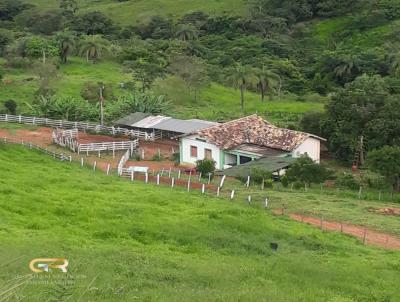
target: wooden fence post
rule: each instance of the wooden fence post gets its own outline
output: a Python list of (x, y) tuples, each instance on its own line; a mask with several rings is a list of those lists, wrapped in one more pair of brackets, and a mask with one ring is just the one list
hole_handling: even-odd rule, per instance
[(110, 171), (110, 164), (108, 164), (107, 167), (107, 173), (106, 171), (107, 177), (109, 175)]
[(250, 174), (247, 179), (246, 186), (248, 189), (250, 185)]
[(266, 208), (268, 208), (268, 204), (269, 202), (268, 197), (266, 197), (264, 203), (264, 208), (268, 209)]
[(160, 174), (157, 174), (156, 180), (156, 184), (159, 185), (160, 183)]
[(187, 184), (187, 190), (189, 193), (190, 190), (191, 180), (189, 177)]
[(367, 235), (367, 231), (365, 227), (364, 229), (363, 242), (364, 246), (366, 243)]
[(205, 184), (202, 184), (202, 194), (205, 194)]
[(81, 158), (81, 167), (85, 166), (84, 165), (84, 160), (85, 159)]
[(131, 180), (133, 183), (134, 179), (134, 172), (132, 169), (131, 174)]
[(171, 188), (174, 188), (175, 184), (175, 179), (176, 178), (172, 177), (171, 182)]
[(221, 181), (219, 187), (223, 188), (221, 187), (223, 187), (226, 176), (227, 175), (223, 175), (223, 178), (222, 176)]
[(247, 200), (249, 204), (252, 202), (252, 196), (250, 195), (248, 195)]

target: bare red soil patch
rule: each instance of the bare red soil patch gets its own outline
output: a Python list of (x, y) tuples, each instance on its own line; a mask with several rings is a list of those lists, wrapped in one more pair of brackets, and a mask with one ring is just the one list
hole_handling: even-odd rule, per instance
[(371, 212), (379, 213), (381, 214), (391, 216), (400, 216), (400, 209), (396, 208), (386, 208), (376, 209), (372, 208), (368, 210)]
[(83, 132), (79, 132), (78, 135), (77, 139), (79, 143), (83, 144), (94, 143), (111, 142), (128, 141), (133, 140), (127, 137), (115, 137), (104, 135), (98, 135), (88, 134)]
[(140, 141), (139, 145), (140, 149), (144, 150), (144, 159), (146, 160), (150, 160), (156, 155), (157, 155), (159, 151), (160, 153), (163, 157), (163, 158), (168, 159), (172, 157), (173, 153), (179, 152), (179, 142), (175, 140), (161, 139), (163, 140), (158, 140), (154, 142), (148, 141)]

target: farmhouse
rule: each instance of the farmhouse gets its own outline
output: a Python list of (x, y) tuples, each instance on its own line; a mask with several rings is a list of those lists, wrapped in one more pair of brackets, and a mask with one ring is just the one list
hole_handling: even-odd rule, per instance
[(276, 127), (263, 119), (257, 115), (253, 115), (232, 121), (226, 123), (213, 125), (204, 129), (195, 131), (180, 138), (180, 160), (182, 164), (195, 164), (197, 160), (204, 159), (213, 159), (216, 163), (216, 167), (221, 170), (230, 168), (241, 165), (248, 165), (255, 161), (261, 161), (270, 165), (273, 172), (286, 167), (290, 164), (291, 159), (306, 154), (316, 162), (320, 163), (320, 147), (321, 143), (324, 139), (314, 135), (302, 132), (286, 129)]
[(138, 132), (137, 137), (141, 137), (145, 134), (154, 138), (155, 139), (170, 138), (174, 138), (183, 134), (187, 134), (218, 124), (213, 122), (196, 119), (185, 120), (177, 119), (170, 117), (160, 115), (154, 116), (148, 113), (136, 112), (116, 121), (114, 124), (119, 127), (123, 127)]

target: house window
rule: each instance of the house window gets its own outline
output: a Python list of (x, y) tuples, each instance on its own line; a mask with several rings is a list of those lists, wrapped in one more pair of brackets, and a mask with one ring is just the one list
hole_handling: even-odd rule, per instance
[(191, 157), (196, 158), (198, 157), (198, 148), (196, 146), (192, 146), (191, 145), (190, 150)]
[(214, 159), (212, 157), (212, 150), (210, 149), (205, 149), (205, 159), (210, 160)]

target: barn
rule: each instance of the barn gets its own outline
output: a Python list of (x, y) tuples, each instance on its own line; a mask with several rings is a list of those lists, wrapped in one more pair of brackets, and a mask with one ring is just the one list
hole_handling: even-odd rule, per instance
[(188, 134), (217, 124), (218, 123), (203, 120), (195, 119), (183, 120), (161, 115), (152, 115), (148, 113), (136, 112), (124, 117), (114, 122), (115, 126), (129, 129), (138, 132), (138, 137), (142, 137), (140, 134), (146, 133), (146, 135), (155, 139), (174, 138), (184, 134)]
[(296, 158), (306, 154), (316, 162), (320, 163), (321, 141), (325, 141), (323, 138), (307, 133), (277, 127), (255, 114), (250, 116), (224, 123), (215, 125), (181, 136), (180, 141), (180, 160), (182, 164), (196, 164), (196, 161), (202, 159), (211, 159), (215, 161), (217, 169), (222, 170), (242, 165), (250, 166), (248, 163), (261, 160), (265, 164), (281, 169), (287, 167), (290, 163), (290, 159)]

